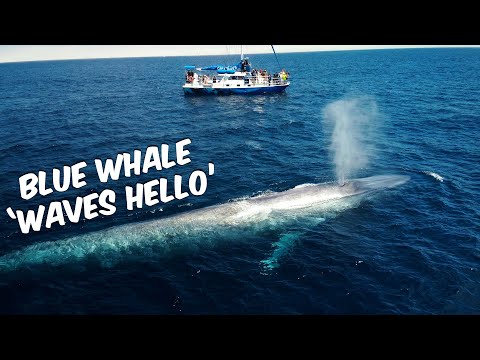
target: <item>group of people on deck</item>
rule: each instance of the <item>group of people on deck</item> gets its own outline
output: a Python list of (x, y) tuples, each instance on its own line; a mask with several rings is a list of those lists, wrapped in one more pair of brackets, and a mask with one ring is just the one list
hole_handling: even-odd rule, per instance
[(251, 75), (255, 82), (260, 83), (268, 81), (269, 86), (272, 82), (276, 83), (280, 81), (280, 80), (285, 81), (289, 78), (289, 73), (283, 69), (278, 73), (274, 73), (273, 75), (266, 70), (264, 69), (260, 69), (258, 70), (254, 69), (251, 71)]
[[(245, 84), (252, 82), (255, 84), (264, 84), (268, 83), (269, 85), (273, 84), (277, 84), (282, 81), (286, 81), (289, 77), (289, 73), (284, 69), (278, 73), (276, 71), (273, 75), (264, 69), (254, 69), (250, 72), (251, 76), (245, 76)], [(195, 83), (199, 82), (205, 85), (209, 83), (211, 79), (207, 75), (203, 75), (199, 76), (197, 73), (190, 70), (186, 74), (186, 83)], [(217, 83), (217, 78), (213, 75), (213, 83)]]

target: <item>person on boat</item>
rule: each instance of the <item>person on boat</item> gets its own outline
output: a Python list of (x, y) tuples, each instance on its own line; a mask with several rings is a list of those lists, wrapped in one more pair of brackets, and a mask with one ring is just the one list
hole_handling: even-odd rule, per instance
[(193, 81), (193, 73), (192, 71), (188, 71), (186, 77), (187, 84), (188, 83), (192, 83)]
[(286, 81), (288, 78), (288, 73), (284, 70), (286, 69), (282, 69), (282, 71), (280, 73), (280, 78), (284, 81)]
[(262, 74), (261, 72), (262, 78), (262, 83), (265, 83), (263, 84), (267, 83), (268, 79), (267, 75), (267, 71), (266, 69), (262, 69)]
[(245, 60), (245, 71), (248, 72), (251, 70), (251, 64), (248, 57), (246, 57)]
[(193, 77), (193, 81), (194, 83), (197, 82), (198, 84), (198, 80), (199, 78), (197, 73), (194, 73)]
[(241, 63), (241, 70), (242, 72), (246, 71), (246, 65), (247, 65), (245, 60), (242, 60)]

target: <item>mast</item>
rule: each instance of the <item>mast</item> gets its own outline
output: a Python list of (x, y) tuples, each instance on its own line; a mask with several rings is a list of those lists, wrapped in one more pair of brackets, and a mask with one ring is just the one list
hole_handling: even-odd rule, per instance
[(243, 45), (240, 45), (241, 51), (241, 60), (245, 59), (244, 58), (243, 49)]
[(281, 68), (280, 64), (278, 60), (278, 58), (274, 48), (273, 45), (271, 45), (273, 52), (275, 55), (275, 57), (277, 61), (279, 68)]

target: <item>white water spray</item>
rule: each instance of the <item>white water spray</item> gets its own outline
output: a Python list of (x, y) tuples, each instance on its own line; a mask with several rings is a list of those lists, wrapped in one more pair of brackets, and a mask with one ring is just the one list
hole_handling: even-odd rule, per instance
[(332, 151), (339, 185), (344, 185), (347, 178), (350, 178), (358, 170), (364, 167), (368, 164), (368, 156), (372, 150), (372, 146), (369, 142), (371, 138), (373, 126), (378, 116), (378, 109), (374, 100), (368, 97), (358, 97), (346, 99), (338, 100), (327, 105), (323, 112), (324, 125), (332, 131), (330, 151)]
[(428, 171), (423, 171), (424, 174), (425, 172), (425, 174), (430, 176), (437, 180), (437, 181), (442, 182), (444, 181), (444, 178), (438, 174), (434, 172)]

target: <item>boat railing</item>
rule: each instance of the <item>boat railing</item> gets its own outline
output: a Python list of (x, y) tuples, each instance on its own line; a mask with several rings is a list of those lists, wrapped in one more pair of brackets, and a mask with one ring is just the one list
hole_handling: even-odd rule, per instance
[[(288, 80), (285, 80), (280, 77), (268, 76), (256, 75), (254, 76), (250, 75), (246, 75), (243, 79), (245, 85), (250, 85), (257, 86), (255, 85), (274, 86), (283, 85), (288, 84)], [(216, 83), (224, 83), (229, 78), (224, 76), (220, 77), (213, 76), (215, 77), (207, 77), (199, 78), (195, 79), (186, 77), (186, 84), (199, 85), (205, 87), (212, 87)]]
[(246, 76), (245, 78), (248, 82), (249, 83), (253, 85), (268, 85), (272, 86), (277, 85), (283, 85), (287, 83), (287, 80), (283, 80), (282, 78), (278, 77), (256, 75), (258, 76)]

